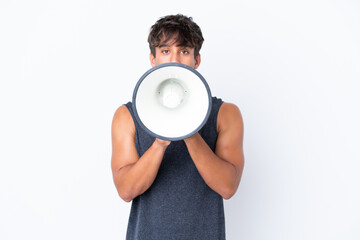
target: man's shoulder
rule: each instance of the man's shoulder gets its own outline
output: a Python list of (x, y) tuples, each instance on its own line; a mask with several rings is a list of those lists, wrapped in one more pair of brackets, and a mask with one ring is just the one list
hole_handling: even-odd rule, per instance
[(219, 110), (218, 119), (218, 129), (226, 127), (235, 123), (242, 125), (243, 120), (242, 117), (240, 110), (237, 105), (233, 104), (235, 103), (223, 102)]
[(226, 113), (237, 112), (241, 111), (240, 110), (236, 104), (228, 102), (223, 102), (221, 106), (222, 111)]
[(119, 106), (115, 111), (114, 118), (115, 116), (117, 117), (121, 117), (119, 116), (130, 114), (128, 107), (128, 104), (123, 104)]
[(126, 103), (128, 104), (124, 104), (118, 107), (115, 112), (114, 115), (113, 119), (113, 123), (124, 124), (128, 126), (134, 125), (133, 124), (133, 120), (132, 115), (130, 111), (131, 107), (131, 102)]
[(240, 111), (236, 104), (224, 101), (222, 98), (216, 96), (212, 96), (212, 103), (214, 104), (218, 104), (219, 106), (219, 114), (225, 115), (235, 113)]

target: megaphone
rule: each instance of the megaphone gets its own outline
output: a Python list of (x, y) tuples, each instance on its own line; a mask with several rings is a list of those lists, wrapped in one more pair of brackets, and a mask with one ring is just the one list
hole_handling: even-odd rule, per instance
[(211, 112), (212, 98), (209, 86), (203, 76), (196, 70), (186, 65), (178, 63), (165, 63), (156, 66), (150, 69), (140, 78), (135, 87), (132, 100), (134, 116), (142, 128), (153, 137), (173, 141), (182, 140), (191, 136), (201, 129), (206, 122)]

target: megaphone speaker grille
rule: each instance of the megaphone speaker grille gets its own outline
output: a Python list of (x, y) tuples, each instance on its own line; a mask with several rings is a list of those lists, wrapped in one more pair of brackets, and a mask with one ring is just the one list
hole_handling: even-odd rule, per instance
[(188, 66), (178, 63), (165, 63), (152, 68), (143, 75), (138, 82), (134, 90), (133, 97), (133, 108), (135, 117), (143, 129), (153, 136), (162, 139), (174, 141), (184, 139), (191, 136), (202, 128), (210, 114), (211, 108), (211, 93), (207, 83), (200, 73)]

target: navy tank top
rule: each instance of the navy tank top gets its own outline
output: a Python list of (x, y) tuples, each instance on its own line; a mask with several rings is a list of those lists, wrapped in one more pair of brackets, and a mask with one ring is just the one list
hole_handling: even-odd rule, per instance
[[(223, 199), (220, 195), (207, 186), (195, 166), (191, 158), (184, 141), (180, 141), (173, 141), (166, 150), (156, 178), (150, 188), (141, 195), (133, 199), (129, 219), (126, 240), (132, 240), (225, 240), (225, 225)], [(213, 96), (212, 101), (212, 111), (206, 123), (199, 132), (202, 137), (214, 152), (217, 138), (217, 117), (219, 109), (223, 101)], [(135, 141), (137, 151), (140, 157), (145, 153), (147, 149), (151, 146), (155, 139), (140, 127), (139, 123), (135, 120), (131, 102), (125, 104), (133, 117), (136, 130)]]

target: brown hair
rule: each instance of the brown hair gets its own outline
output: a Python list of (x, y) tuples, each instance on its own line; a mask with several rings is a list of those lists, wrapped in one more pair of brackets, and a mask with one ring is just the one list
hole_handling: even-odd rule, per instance
[(193, 21), (191, 17), (187, 17), (181, 14), (175, 15), (169, 15), (161, 18), (151, 27), (150, 32), (148, 37), (148, 41), (151, 53), (155, 56), (155, 48), (173, 39), (175, 39), (178, 46), (185, 46), (189, 47), (194, 48), (194, 58), (198, 55), (204, 40), (200, 27)]

